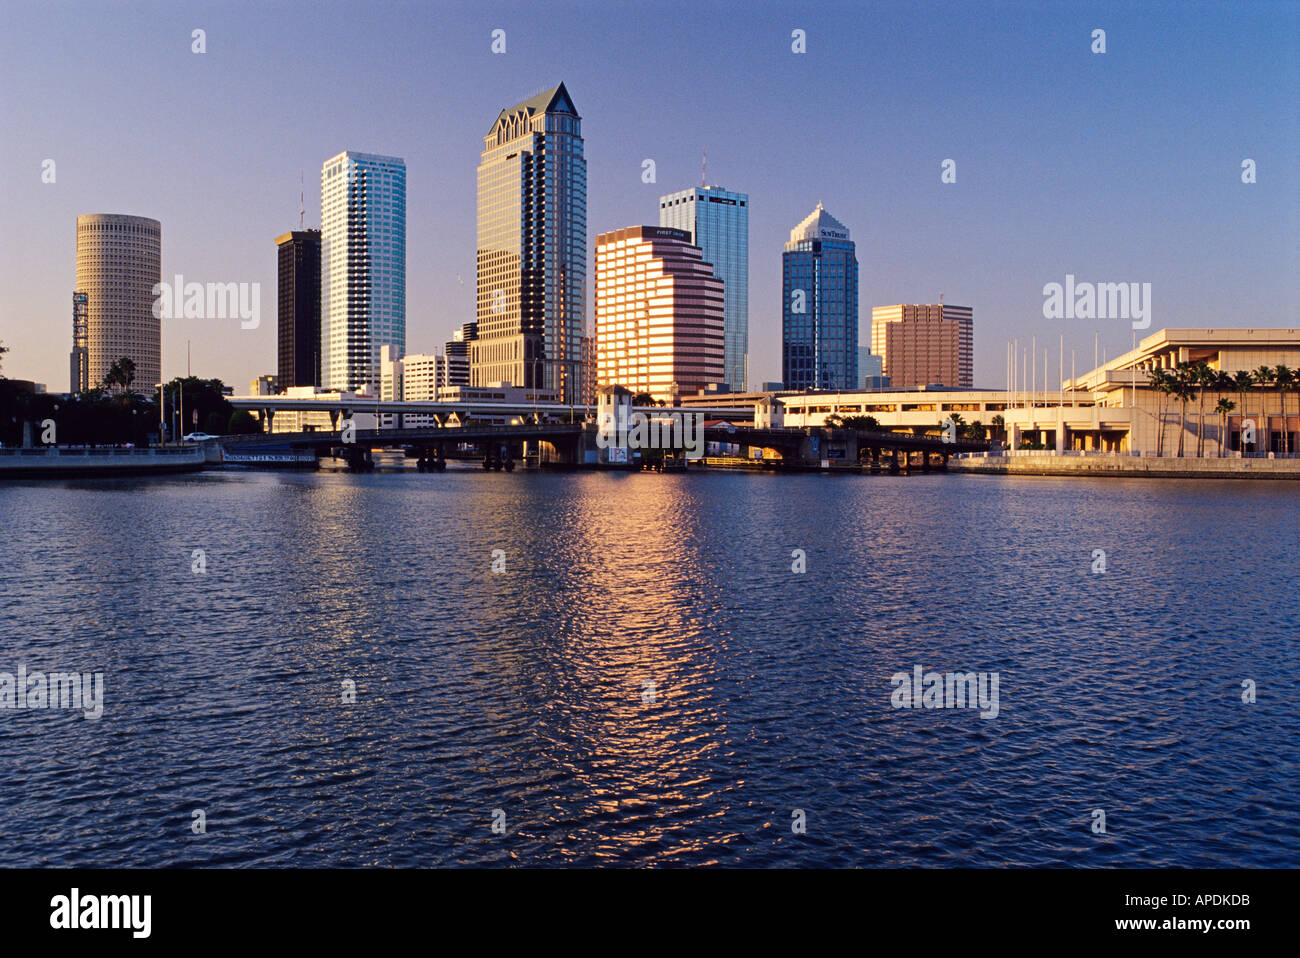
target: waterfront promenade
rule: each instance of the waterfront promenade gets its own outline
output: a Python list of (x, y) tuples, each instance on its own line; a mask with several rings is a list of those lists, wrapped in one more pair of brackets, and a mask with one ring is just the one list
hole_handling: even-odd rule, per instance
[(1093, 476), (1173, 478), (1300, 480), (1300, 458), (1247, 457), (1243, 458), (1152, 456), (1111, 453), (1081, 454), (1054, 454), (1050, 452), (1022, 452), (1009, 455), (971, 454), (950, 458), (947, 468), (954, 473), (1054, 476)]

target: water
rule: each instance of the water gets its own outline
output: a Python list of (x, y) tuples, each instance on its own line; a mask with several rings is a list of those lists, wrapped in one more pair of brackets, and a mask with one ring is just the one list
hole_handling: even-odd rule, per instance
[[(171, 479), (0, 484), (0, 669), (103, 671), (105, 715), (89, 722), (77, 711), (0, 711), (0, 839), (7, 865), (151, 866), (722, 865), (765, 866), (1294, 866), (1300, 864), (1297, 560), (1300, 485), (1289, 483), (1032, 479), (987, 476), (529, 475), (454, 471), (439, 475), (206, 473)], [(915, 667), (1000, 673), (1000, 712), (892, 709), (890, 675)], [(1242, 679), (1257, 682), (1258, 702), (1242, 703)], [(1107, 572), (1091, 573), (1093, 549), (1107, 551)], [(806, 551), (807, 572), (792, 573), (792, 550)], [(193, 549), (205, 550), (206, 574), (192, 573)], [(1106, 834), (1092, 833), (1094, 809), (1106, 811)], [(194, 809), (205, 810), (207, 834), (193, 834)], [(356, 705), (343, 705), (343, 681), (356, 683)], [(807, 835), (793, 834), (794, 809), (804, 811)], [(493, 549), (504, 550), (506, 572), (493, 575)], [(508, 834), (491, 830), (498, 809)]]

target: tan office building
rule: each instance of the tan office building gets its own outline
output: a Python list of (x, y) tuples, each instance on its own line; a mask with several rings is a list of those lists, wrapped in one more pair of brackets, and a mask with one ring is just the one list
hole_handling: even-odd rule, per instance
[(891, 387), (904, 389), (940, 384), (953, 388), (970, 389), (973, 385), (973, 308), (948, 304), (900, 304), (872, 308), (871, 353), (882, 357), (883, 375), (890, 377)]
[(120, 214), (85, 214), (77, 218), (76, 287), (74, 295), (74, 337), (71, 367), (71, 392), (80, 392), (98, 386), (114, 362), (126, 356), (135, 363), (134, 389), (148, 394), (161, 379), (161, 318), (154, 316), (155, 286), (161, 282), (161, 225), (156, 219)]
[(617, 385), (664, 400), (725, 381), (723, 281), (715, 276), (712, 265), (703, 261), (701, 249), (691, 243), (691, 233), (674, 228), (638, 226), (601, 234), (596, 239), (596, 372), (599, 385)]

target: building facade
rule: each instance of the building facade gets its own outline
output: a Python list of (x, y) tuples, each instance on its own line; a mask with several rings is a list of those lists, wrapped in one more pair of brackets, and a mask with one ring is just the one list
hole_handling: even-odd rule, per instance
[(558, 392), (566, 402), (582, 402), (584, 342), (586, 337), (586, 222), (587, 176), (580, 119), (563, 83), (501, 112), (486, 136), (478, 170), (477, 245), (477, 338), (470, 342), (470, 382), (478, 387), (501, 382)]
[(74, 380), (70, 385), (74, 393), (98, 386), (113, 364), (121, 358), (130, 358), (135, 364), (135, 388), (148, 393), (161, 379), (161, 315), (155, 315), (156, 288), (161, 282), (161, 225), (156, 219), (119, 214), (89, 214), (78, 216), (76, 238), (76, 282), (73, 315), (74, 337), (71, 364)]
[(477, 323), (466, 323), (453, 333), (453, 338), (445, 343), (443, 359), (444, 364), (443, 381), (440, 385), (455, 386), (469, 386), (471, 381), (470, 366), (470, 345), (477, 337)]
[(265, 374), (250, 381), (248, 395), (255, 396), (266, 396), (275, 395), (281, 391), (279, 385), (277, 376)]
[(731, 389), (743, 392), (748, 388), (748, 225), (749, 199), (747, 194), (728, 191), (715, 185), (698, 187), (660, 197), (660, 226), (683, 230), (691, 234), (691, 242), (702, 249), (704, 260), (713, 265), (714, 273), (724, 283), (725, 344), (724, 381)]
[(725, 375), (725, 314), (723, 302), (723, 284), (685, 230), (662, 227), (640, 226), (603, 233), (596, 238), (596, 271), (595, 298), (597, 380), (600, 386), (620, 386), (670, 402), (680, 395), (721, 383)]
[(80, 291), (73, 291), (73, 346), (70, 356), (70, 392), (74, 394), (86, 391), (90, 388), (88, 356), (88, 293)]
[[(1009, 381), (1006, 388), (995, 390), (941, 388), (891, 389), (880, 392), (822, 392), (776, 395), (784, 427), (822, 426), (829, 415), (874, 417), (882, 429), (938, 436), (948, 419), (972, 427), (1017, 453), (1069, 455), (1103, 453), (1172, 458), (1300, 457), (1300, 410), (1291, 398), (1297, 390), (1277, 388), (1277, 367), (1300, 368), (1300, 328), (1171, 328), (1152, 333), (1132, 349), (1079, 376), (1065, 379), (1054, 388)], [(1187, 404), (1151, 385), (1152, 373), (1201, 366), (1221, 376), (1194, 390)], [(681, 404), (751, 410), (766, 396), (754, 395), (683, 397)]]
[(394, 345), (399, 356), (405, 352), (406, 270), (406, 168), (401, 158), (345, 151), (324, 162), (322, 172), (321, 287), (321, 379), (324, 390), (378, 390), (380, 351), (384, 345)]
[(849, 230), (819, 206), (792, 230), (783, 255), (783, 381), (787, 389), (858, 389), (858, 264)]
[(973, 308), (940, 303), (936, 304), (902, 304), (874, 307), (872, 311), (871, 351), (883, 359), (883, 372), (895, 387), (904, 388), (941, 384), (948, 387), (970, 389), (973, 385)]
[(299, 230), (276, 237), (278, 274), (278, 321), (277, 366), (278, 380), (282, 388), (321, 385), (321, 230)]

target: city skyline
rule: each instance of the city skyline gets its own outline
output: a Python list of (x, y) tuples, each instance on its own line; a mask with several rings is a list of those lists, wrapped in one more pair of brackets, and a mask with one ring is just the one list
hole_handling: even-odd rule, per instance
[[(854, 225), (865, 290), (860, 310), (891, 302), (960, 301), (980, 310), (974, 383), (1000, 384), (1005, 339), (1035, 336), (1090, 357), (1094, 330), (1111, 356), (1132, 341), (1128, 322), (1046, 320), (1042, 286), (1072, 274), (1092, 281), (1151, 281), (1155, 292), (1154, 325), (1248, 325), (1261, 315), (1285, 318), (1296, 295), (1297, 199), (1283, 172), (1299, 138), (1291, 112), (1297, 86), (1286, 46), (1277, 44), (1278, 11), (1192, 10), (1191, 23), (1221, 38), (1208, 46), (1170, 12), (1106, 8), (1049, 15), (1002, 7), (994, 18), (948, 13), (941, 28), (915, 9), (889, 6), (864, 17), (861, 35), (834, 30), (844, 11), (704, 13), (716, 43), (767, 65), (761, 76), (720, 61), (708, 88), (718, 108), (694, 115), (690, 79), (661, 54), (621, 67), (634, 38), (593, 10), (585, 14), (611, 31), (598, 50), (569, 39), (527, 9), (499, 14), (508, 52), (490, 53), (495, 21), (458, 8), (442, 11), (447, 34), (464, 39), (435, 71), (414, 54), (414, 38), (346, 38), (360, 62), (400, 60), (393, 102), (366, 111), (367, 82), (306, 122), (259, 118), (271, 52), (288, 50), (283, 24), (259, 33), (256, 10), (237, 6), (238, 32), (222, 31), (222, 15), (129, 7), (108, 30), (98, 11), (17, 13), (2, 43), (12, 69), (33, 65), (52, 36), (104, 35), (88, 60), (148, 49), (176, 78), (169, 93), (140, 87), (148, 78), (116, 74), (91, 91), (59, 75), (41, 103), (16, 102), (5, 119), (42, 153), (6, 160), (8, 283), (0, 336), (11, 348), (6, 373), (59, 386), (66, 377), (72, 261), (66, 225), (86, 210), (148, 215), (168, 231), (161, 272), (209, 282), (259, 282), (265, 291), (259, 328), (170, 318), (163, 323), (163, 377), (184, 371), (188, 341), (195, 369), (237, 384), (275, 369), (274, 263), (264, 240), (298, 226), (298, 175), (347, 143), (403, 156), (412, 164), (407, 349), (428, 353), (473, 315), (473, 138), (482, 135), (482, 118), (526, 92), (564, 79), (582, 106), (590, 170), (589, 235), (630, 222), (651, 222), (659, 197), (699, 181), (700, 153), (709, 150), (709, 177), (760, 199), (751, 221), (750, 382), (779, 379), (780, 235), (818, 199)], [(871, 80), (885, 97), (860, 120), (860, 87), (836, 94), (825, 89), (846, 67), (873, 62)], [(120, 109), (59, 111), (75, 91), (92, 105), (105, 95), (156, 121), (123, 140)], [(889, 46), (912, 42), (953, 53), (938, 76), (920, 74)], [(108, 145), (92, 177), (71, 133), (73, 122)], [(213, 103), (196, 131), (165, 105), (184, 98)], [(324, 20), (295, 26), (335, 47), (345, 41), (345, 26)], [(1135, 101), (1168, 101), (1177, 93), (1177, 104), (1138, 126)], [(807, 149), (834, 134), (855, 162)], [(413, 8), (378, 13), (383, 18), (429, 25), (429, 13)], [(1111, 47), (1101, 56), (1088, 50), (1092, 27), (1106, 27)], [(207, 52), (191, 53), (189, 30), (207, 19)], [(234, 137), (220, 161), (201, 146), (213, 135)], [(776, 109), (760, 124), (749, 123), (744, 107), (759, 101)], [(652, 118), (631, 109), (648, 91), (662, 104)], [(1258, 164), (1258, 182), (1242, 184), (1239, 167), (1245, 157)], [(980, 136), (990, 123), (1001, 132), (994, 155)], [(792, 53), (790, 33), (807, 31), (807, 53)], [(956, 183), (941, 183), (941, 163), (955, 158)], [(57, 162), (57, 179), (40, 181), (45, 158)], [(1202, 81), (1178, 87), (1193, 59)], [(817, 111), (800, 111), (798, 103), (820, 89)], [(1020, 57), (984, 58), (991, 43)], [(473, 62), (473, 82), (457, 77), (457, 66)], [(310, 192), (305, 226), (319, 226)], [(655, 161), (655, 182), (643, 182), (646, 159)], [(287, 77), (287, 89), (304, 96), (303, 80)], [(946, 121), (915, 131), (917, 118)], [(320, 103), (338, 81), (326, 76)]]

